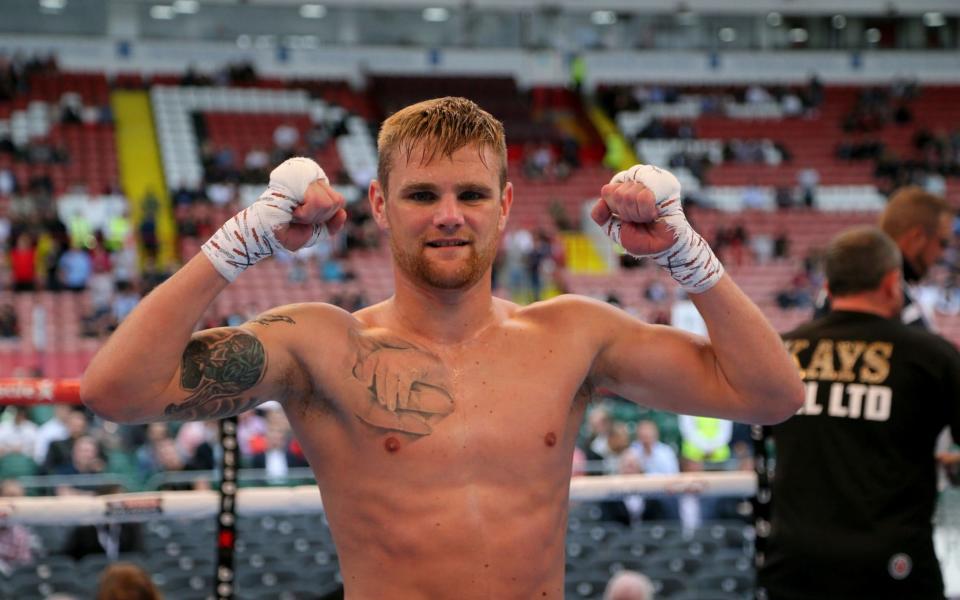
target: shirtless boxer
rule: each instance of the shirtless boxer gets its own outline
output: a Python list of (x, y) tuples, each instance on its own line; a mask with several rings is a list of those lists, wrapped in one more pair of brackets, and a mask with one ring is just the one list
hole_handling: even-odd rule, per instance
[(473, 598), (563, 598), (564, 551), (571, 463), (575, 440), (593, 389), (600, 384), (651, 408), (770, 424), (792, 416), (803, 400), (800, 380), (775, 331), (729, 277), (680, 212), (679, 184), (670, 173), (643, 165), (617, 175), (603, 189), (592, 216), (633, 255), (654, 255), (690, 293), (708, 325), (710, 341), (667, 327), (647, 325), (602, 302), (570, 295), (523, 307), (491, 296), (491, 266), (513, 202), (513, 187), (506, 180), (506, 149), (502, 124), (468, 100), (446, 97), (409, 106), (386, 120), (380, 134), (378, 179), (370, 183), (369, 197), (376, 221), (388, 235), (394, 262), (395, 296), (353, 314), (327, 304), (309, 303), (278, 307), (241, 326), (192, 332), (208, 305), (241, 272), (282, 245), (293, 250), (317, 238), (323, 225), (332, 233), (344, 224), (343, 199), (331, 188), (320, 167), (308, 159), (292, 159), (277, 167), (262, 198), (226, 223), (182, 269), (142, 301), (93, 359), (82, 381), (81, 394), (86, 405), (105, 418), (120, 422), (208, 419), (239, 413), (270, 399), (280, 400), (315, 474), (338, 551), (346, 596), (350, 600)]

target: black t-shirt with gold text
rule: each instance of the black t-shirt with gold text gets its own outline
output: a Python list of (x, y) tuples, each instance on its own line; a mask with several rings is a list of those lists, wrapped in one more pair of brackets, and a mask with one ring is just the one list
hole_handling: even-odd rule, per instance
[(806, 387), (805, 404), (794, 417), (773, 428), (776, 451), (776, 472), (773, 484), (771, 532), (757, 584), (771, 600), (810, 598), (909, 598), (918, 600), (943, 597), (942, 578), (933, 548), (931, 521), (936, 499), (935, 440), (946, 424), (960, 440), (960, 353), (949, 342), (927, 331), (867, 313), (836, 311), (783, 335), (787, 349), (795, 359)]

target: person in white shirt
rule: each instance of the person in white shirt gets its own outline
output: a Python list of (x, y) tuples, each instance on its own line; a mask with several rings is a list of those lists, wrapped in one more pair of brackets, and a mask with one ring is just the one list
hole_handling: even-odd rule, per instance
[(71, 406), (64, 404), (56, 404), (52, 406), (54, 410), (53, 416), (38, 427), (36, 433), (34, 440), (33, 459), (39, 465), (44, 465), (49, 447), (52, 442), (64, 440), (69, 437), (69, 432), (66, 424), (67, 418), (71, 411)]
[[(4, 415), (3, 421), (0, 425), (0, 454), (20, 453), (28, 457), (32, 457), (34, 453), (34, 448), (37, 431), (37, 425), (28, 419), (28, 407), (20, 406), (15, 406), (8, 410), (8, 415)], [(8, 417), (11, 409), (13, 413), (13, 418)]]

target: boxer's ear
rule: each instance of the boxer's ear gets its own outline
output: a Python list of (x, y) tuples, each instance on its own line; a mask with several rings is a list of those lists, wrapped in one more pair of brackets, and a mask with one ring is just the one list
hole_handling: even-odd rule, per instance
[(389, 231), (389, 221), (386, 214), (386, 202), (385, 191), (377, 179), (373, 179), (370, 183), (368, 191), (368, 196), (373, 216), (381, 230)]
[(503, 232), (506, 226), (513, 200), (513, 187), (511, 182), (507, 182), (501, 195), (500, 214), (498, 221), (498, 231)]

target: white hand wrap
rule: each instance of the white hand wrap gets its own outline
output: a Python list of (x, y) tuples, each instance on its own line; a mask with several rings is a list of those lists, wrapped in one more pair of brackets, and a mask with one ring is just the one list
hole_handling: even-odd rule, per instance
[[(290, 223), (294, 209), (303, 202), (303, 197), (309, 185), (318, 180), (329, 182), (324, 172), (316, 162), (309, 158), (297, 157), (285, 161), (271, 172), (269, 185), (258, 200), (226, 222), (201, 248), (204, 253), (221, 275), (231, 282), (247, 268), (267, 257), (272, 256), (281, 245), (276, 238), (276, 230)], [(311, 239), (304, 246), (314, 245), (322, 231), (322, 225), (316, 224)]]
[[(651, 255), (655, 262), (662, 267), (689, 293), (702, 293), (713, 287), (723, 276), (724, 268), (706, 241), (690, 226), (683, 213), (681, 202), (681, 185), (675, 176), (667, 171), (650, 165), (636, 165), (626, 171), (620, 172), (611, 179), (611, 183), (621, 183), (632, 181), (641, 183), (654, 193), (660, 220), (664, 221), (674, 234), (676, 242), (667, 250)], [(618, 217), (612, 217), (604, 228), (609, 237), (619, 244), (622, 223)]]

